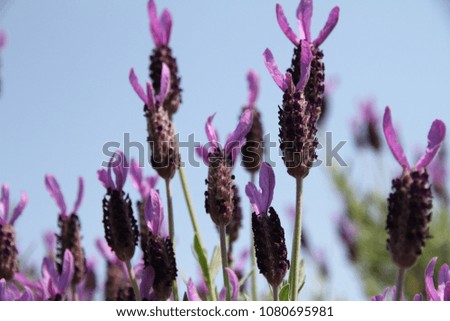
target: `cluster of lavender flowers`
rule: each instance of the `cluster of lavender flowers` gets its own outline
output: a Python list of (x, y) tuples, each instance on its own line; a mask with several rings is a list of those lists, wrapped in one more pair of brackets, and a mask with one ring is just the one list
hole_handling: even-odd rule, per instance
[[(145, 177), (141, 166), (134, 159), (129, 162), (120, 150), (116, 151), (106, 168), (98, 170), (98, 180), (106, 190), (101, 204), (103, 212), (104, 239), (98, 239), (96, 245), (106, 264), (106, 281), (103, 286), (104, 300), (179, 300), (180, 288), (186, 300), (236, 300), (245, 298), (242, 258), (253, 258), (251, 298), (257, 300), (256, 267), (265, 278), (272, 291), (273, 299), (297, 300), (303, 286), (300, 247), (306, 240), (302, 235), (302, 205), (303, 183), (317, 158), (318, 124), (328, 104), (327, 99), (332, 86), (326, 87), (322, 45), (337, 24), (339, 17), (339, 7), (333, 8), (323, 28), (316, 39), (311, 38), (312, 0), (301, 0), (296, 13), (299, 35), (292, 30), (281, 6), (276, 5), (276, 17), (281, 30), (294, 45), (290, 67), (282, 74), (270, 50), (264, 50), (263, 58), (269, 73), (283, 93), (278, 111), (280, 147), (288, 174), (294, 178), (296, 183), (292, 250), (289, 256), (283, 227), (276, 210), (272, 207), (276, 178), (272, 167), (264, 161), (262, 112), (255, 106), (259, 90), (258, 75), (253, 71), (248, 71), (249, 99), (240, 111), (238, 124), (222, 145), (213, 123), (215, 112), (206, 119), (205, 130), (209, 143), (195, 151), (208, 168), (204, 203), (206, 212), (216, 226), (219, 236), (223, 283), (220, 292), (216, 287), (212, 271), (215, 267), (209, 261), (191, 202), (177, 144), (174, 117), (182, 102), (182, 91), (177, 62), (169, 45), (173, 19), (167, 9), (159, 17), (154, 0), (148, 3), (150, 31), (155, 47), (150, 56), (149, 79), (142, 87), (133, 68), (129, 74), (130, 84), (142, 102), (148, 135), (147, 140), (152, 149), (151, 164), (157, 175)], [(24, 210), (27, 200), (25, 192), (11, 213), (8, 185), (2, 185), (0, 205), (0, 300), (91, 300), (98, 287), (92, 261), (87, 259), (83, 250), (81, 225), (78, 213), (83, 196), (84, 184), (82, 177), (78, 178), (78, 192), (73, 209), (69, 211), (56, 178), (49, 174), (45, 178), (45, 186), (58, 208), (58, 233), (49, 233), (46, 238), (48, 255), (43, 259), (41, 277), (33, 278), (19, 271), (14, 223)], [(392, 181), (392, 192), (389, 196), (387, 221), (388, 249), (399, 270), (398, 282), (392, 290), (393, 298), (401, 300), (405, 271), (415, 263), (429, 235), (432, 201), (427, 169), (440, 147), (445, 135), (445, 125), (438, 119), (431, 125), (426, 152), (413, 167), (408, 163), (393, 126), (388, 106), (383, 117), (383, 130), (389, 147), (402, 168), (402, 174)], [(196, 285), (190, 277), (182, 288), (178, 283), (178, 263), (174, 244), (175, 233), (171, 183), (176, 173), (180, 176), (195, 236), (194, 246), (202, 271), (202, 283)], [(251, 178), (244, 190), (251, 208), (252, 242), (251, 251), (246, 251), (235, 261), (233, 245), (238, 238), (244, 215), (240, 190), (236, 184), (233, 170), (239, 156)], [(377, 115), (369, 101), (362, 107), (364, 119), (354, 126), (358, 144), (378, 151), (381, 145)], [(447, 264), (441, 266), (437, 290), (434, 285), (433, 274), (437, 258), (433, 258), (425, 273), (425, 286), (428, 300), (450, 300), (450, 274)], [(340, 217), (337, 222), (340, 234), (346, 245), (350, 259), (356, 258), (355, 240), (357, 232), (347, 217)], [(133, 203), (125, 186), (129, 174), (141, 198)], [(167, 200), (166, 209), (156, 186), (160, 177), (164, 181)], [(137, 264), (131, 265), (139, 245), (141, 254)], [(388, 289), (373, 299), (385, 301)], [(0, 33), (0, 51), (5, 37)], [(414, 299), (424, 299), (418, 294)], [(259, 187), (255, 184), (257, 174)]]

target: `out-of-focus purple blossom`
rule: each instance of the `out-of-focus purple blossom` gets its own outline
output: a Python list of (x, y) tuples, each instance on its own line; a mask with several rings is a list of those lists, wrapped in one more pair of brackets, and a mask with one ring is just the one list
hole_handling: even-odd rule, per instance
[(61, 273), (58, 273), (54, 262), (48, 258), (44, 258), (42, 266), (42, 273), (41, 286), (45, 294), (46, 299), (57, 301), (64, 300), (66, 292), (69, 288), (74, 274), (74, 261), (72, 253), (67, 249), (64, 254)]
[(92, 258), (87, 260), (86, 265), (86, 275), (82, 280), (77, 286), (78, 300), (83, 301), (90, 301), (93, 299), (95, 292), (97, 288), (97, 278), (95, 272), (96, 259)]
[(443, 146), (438, 153), (435, 159), (428, 167), (429, 172), (433, 190), (434, 190), (439, 198), (443, 201), (446, 206), (448, 206), (449, 200), (448, 187), (447, 189), (448, 173), (447, 160), (448, 160), (445, 146)]
[(330, 103), (331, 97), (334, 93), (340, 81), (336, 78), (331, 78), (326, 80), (324, 86), (325, 86), (324, 91), (323, 99), (323, 103), (321, 112), (320, 117), (318, 120), (318, 124), (320, 125), (324, 123), (330, 111)]
[[(111, 158), (107, 169), (101, 169), (97, 171), (97, 175), (99, 180), (106, 189), (122, 191), (127, 178), (129, 166), (127, 161), (122, 151), (119, 150), (115, 152)], [(111, 169), (115, 175), (115, 181), (113, 181), (112, 176)]]
[(1, 188), (0, 203), (0, 225), (4, 225), (6, 224), (13, 225), (17, 219), (22, 213), (28, 201), (27, 195), (22, 191), (20, 200), (14, 209), (10, 218), (10, 206), (9, 187), (7, 184), (3, 184)]
[(157, 175), (144, 177), (143, 174), (143, 169), (140, 165), (135, 159), (131, 159), (130, 166), (130, 172), (131, 180), (133, 185), (140, 194), (142, 200), (146, 200), (149, 194), (150, 189), (154, 189), (160, 176)]
[(435, 287), (434, 278), (434, 269), (437, 261), (437, 257), (433, 257), (429, 263), (425, 272), (425, 288), (428, 300), (431, 301), (450, 301), (450, 272), (448, 264), (443, 264), (439, 270), (438, 279), (438, 288)]
[(67, 212), (67, 207), (60, 187), (55, 177), (48, 173), (45, 177), (45, 184), (46, 188), (50, 194), (50, 195), (54, 200), (60, 211), (60, 215), (66, 218), (71, 214), (77, 213), (82, 201), (84, 189), (84, 182), (82, 177), (79, 177), (78, 182), (78, 191), (76, 200), (73, 208), (71, 212)]
[[(374, 296), (371, 299), (371, 301), (387, 301), (389, 300), (388, 295), (389, 291), (391, 291), (391, 300), (395, 302), (396, 286), (394, 286), (391, 288), (387, 287), (381, 294)], [(414, 297), (414, 301), (420, 301), (420, 296), (416, 295)], [(402, 293), (401, 301), (405, 301), (406, 300), (403, 294)]]
[(53, 231), (47, 231), (43, 236), (44, 246), (48, 257), (53, 260), (55, 259), (56, 236)]
[(1, 52), (4, 48), (6, 46), (7, 36), (6, 38), (6, 33), (4, 31), (0, 30), (0, 54)]
[(347, 250), (347, 254), (349, 259), (354, 262), (357, 256), (357, 242), (358, 228), (346, 215), (340, 215), (335, 218), (335, 222), (337, 223), (338, 231), (339, 235), (345, 246)]
[[(235, 272), (229, 268), (225, 268), (228, 275), (232, 289), (231, 296), (231, 301), (237, 301), (239, 293), (239, 280)], [(189, 278), (187, 285), (187, 296), (189, 301), (203, 301), (199, 294), (191, 278)], [(226, 289), (222, 288), (219, 295), (219, 301), (225, 301), (226, 297)]]
[(167, 46), (170, 40), (172, 23), (171, 13), (166, 9), (164, 9), (160, 17), (158, 17), (156, 5), (154, 0), (149, 0), (147, 9), (150, 21), (150, 32), (154, 42), (156, 46)]
[(381, 147), (380, 130), (380, 122), (379, 118), (375, 109), (375, 104), (373, 99), (367, 99), (359, 103), (359, 110), (356, 116), (352, 121), (352, 127), (353, 133), (355, 137), (356, 143), (358, 147), (366, 147), (371, 148), (376, 151), (379, 151)]

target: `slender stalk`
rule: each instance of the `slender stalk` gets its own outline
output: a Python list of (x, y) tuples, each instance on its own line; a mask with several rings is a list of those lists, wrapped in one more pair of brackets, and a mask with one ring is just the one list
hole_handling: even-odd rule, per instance
[(130, 260), (128, 260), (127, 262), (126, 260), (126, 265), (128, 273), (129, 278), (132, 285), (136, 300), (137, 301), (141, 301), (140, 293), (134, 273)]
[(297, 178), (296, 183), (296, 213), (294, 230), (292, 247), (291, 260), (291, 265), (289, 278), (290, 282), (290, 300), (295, 301), (297, 300), (298, 296), (297, 292), (299, 284), (300, 255), (301, 243), (302, 221), (302, 198), (303, 182), (303, 178)]
[(220, 245), (221, 249), (222, 265), (223, 275), (224, 281), (224, 285), (226, 289), (226, 300), (229, 301), (231, 300), (230, 288), (230, 284), (228, 274), (226, 270), (228, 266), (228, 258), (226, 244), (226, 228), (223, 224), (219, 226), (220, 236)]
[[(252, 298), (253, 302), (258, 300), (257, 287), (257, 275), (256, 258), (254, 244), (253, 233), (252, 229), (250, 229), (251, 247), (251, 267), (252, 271), (251, 278), (251, 288)], [(251, 181), (254, 185), (255, 179), (255, 173), (251, 172)], [(250, 216), (250, 226), (252, 226), (251, 220), (252, 216), (252, 214)], [(254, 213), (253, 212), (253, 209), (251, 207), (250, 213)]]
[(273, 301), (278, 301), (279, 293), (279, 287), (277, 286), (272, 286), (273, 292)]
[(72, 300), (74, 301), (78, 301), (78, 294), (76, 289), (76, 285), (75, 284), (71, 284)]
[(396, 301), (401, 301), (403, 292), (403, 285), (405, 276), (405, 272), (406, 272), (405, 268), (399, 267), (396, 284), (395, 302)]
[[(170, 179), (166, 179), (165, 181), (166, 185), (167, 207), (168, 211), (169, 231), (169, 236), (174, 245), (174, 252), (176, 252), (175, 249), (175, 237), (174, 224), (173, 209), (172, 194), (170, 184)], [(176, 277), (173, 283), (173, 293), (174, 301), (178, 301), (178, 291), (177, 280)]]

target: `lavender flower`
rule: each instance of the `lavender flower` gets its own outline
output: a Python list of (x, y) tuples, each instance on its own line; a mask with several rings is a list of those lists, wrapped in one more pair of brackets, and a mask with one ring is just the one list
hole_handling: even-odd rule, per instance
[(5, 279), (0, 279), (0, 301), (32, 301), (35, 299), (33, 293), (29, 287), (25, 286), (24, 285), (24, 289), (22, 293), (20, 291), (14, 284), (15, 283), (10, 283), (8, 284)]
[(150, 190), (154, 188), (158, 180), (159, 176), (149, 176), (144, 178), (142, 169), (138, 163), (132, 158), (130, 166), (130, 173), (133, 186), (137, 189), (141, 196), (141, 200), (137, 201), (137, 207), (139, 215), (139, 224), (140, 240), (141, 248), (143, 252), (147, 245), (148, 241), (149, 230), (146, 222), (144, 213), (145, 205), (145, 201), (148, 197), (150, 193)]
[(84, 183), (82, 177), (79, 177), (78, 184), (78, 194), (72, 211), (68, 212), (64, 198), (59, 185), (54, 176), (47, 174), (45, 177), (45, 184), (50, 195), (55, 201), (60, 211), (58, 218), (58, 225), (60, 229), (60, 233), (57, 237), (57, 247), (56, 260), (59, 272), (61, 272), (64, 252), (68, 249), (73, 256), (75, 272), (72, 280), (73, 285), (77, 285), (85, 275), (86, 271), (86, 264), (84, 255), (84, 251), (81, 244), (80, 221), (77, 213), (82, 201), (84, 188)]
[(86, 274), (84, 279), (79, 283), (77, 287), (78, 299), (82, 301), (90, 301), (93, 299), (95, 292), (97, 288), (97, 277), (95, 271), (96, 259), (87, 259), (86, 262)]
[(141, 87), (133, 69), (130, 70), (129, 80), (133, 88), (137, 94), (145, 104), (144, 110), (147, 121), (148, 140), (152, 151), (151, 161), (153, 168), (157, 171), (160, 176), (166, 180), (171, 179), (174, 175), (177, 168), (179, 167), (180, 157), (175, 139), (174, 128), (167, 112), (162, 106), (168, 95), (170, 88), (170, 80), (171, 78), (169, 68), (165, 63), (162, 66), (160, 82), (161, 81), (159, 93), (156, 97), (151, 83), (146, 83), (147, 94), (145, 94), (143, 88)]
[(450, 272), (449, 268), (447, 264), (443, 264), (439, 270), (438, 279), (438, 286), (436, 290), (434, 283), (434, 270), (437, 259), (435, 256), (429, 263), (426, 270), (425, 275), (425, 288), (428, 300), (431, 301), (450, 301)]
[[(396, 286), (391, 287), (393, 288), (388, 287), (380, 294), (377, 295), (372, 297), (371, 300), (372, 301), (388, 301), (388, 294), (390, 290), (391, 292), (391, 300), (393, 301), (395, 300), (397, 291), (396, 290)], [(416, 293), (413, 300), (416, 301), (421, 301), (421, 295), (417, 295)], [(406, 300), (404, 296), (402, 294), (401, 301), (405, 301)]]
[(66, 299), (66, 292), (69, 288), (73, 278), (74, 274), (74, 258), (70, 250), (66, 250), (63, 256), (61, 272), (59, 274), (55, 268), (54, 262), (48, 258), (44, 258), (42, 266), (42, 275), (41, 286), (46, 298), (52, 301), (62, 301)]
[(284, 231), (282, 227), (278, 216), (274, 209), (270, 206), (273, 198), (275, 183), (275, 175), (269, 164), (264, 162), (261, 167), (259, 181), (261, 191), (250, 181), (246, 186), (246, 194), (249, 199), (253, 209), (252, 220), (252, 225), (254, 240), (255, 252), (260, 273), (264, 275), (268, 282), (275, 290), (282, 282), (286, 273), (289, 268), (289, 261), (287, 258), (287, 251), (285, 242)]
[(402, 175), (392, 181), (392, 192), (389, 196), (388, 201), (388, 212), (386, 228), (389, 235), (388, 243), (388, 248), (395, 263), (401, 268), (407, 268), (413, 265), (420, 254), (425, 243), (425, 239), (429, 237), (429, 231), (428, 224), (431, 218), (432, 199), (431, 190), (428, 181), (428, 174), (426, 168), (434, 158), (444, 138), (446, 129), (445, 124), (439, 120), (435, 120), (431, 126), (428, 136), (428, 145), (425, 153), (412, 168), (408, 162), (401, 146), (398, 141), (397, 135), (392, 124), (390, 108), (386, 106), (383, 122), (383, 128), (387, 143), (396, 159), (403, 169)]
[(357, 227), (346, 215), (341, 215), (335, 219), (338, 227), (338, 231), (339, 235), (347, 250), (347, 256), (351, 261), (355, 262), (357, 257), (357, 236), (358, 232)]
[[(236, 301), (238, 300), (239, 290), (239, 280), (236, 274), (232, 269), (228, 268), (226, 268), (226, 273), (227, 273), (230, 280), (231, 285), (233, 289), (232, 293), (231, 298), (232, 301)], [(202, 301), (202, 300), (191, 278), (189, 278), (187, 285), (187, 296), (189, 301)], [(219, 296), (219, 300), (221, 301), (225, 301), (225, 295), (226, 291), (224, 287), (220, 292)]]
[(171, 34), (172, 20), (170, 13), (166, 8), (158, 18), (156, 6), (154, 0), (150, 0), (148, 3), (148, 13), (150, 21), (150, 32), (156, 47), (153, 49), (153, 53), (150, 57), (150, 77), (152, 80), (153, 88), (156, 93), (160, 92), (162, 87), (161, 78), (161, 73), (164, 65), (167, 65), (170, 71), (170, 82), (169, 90), (167, 94), (167, 99), (163, 102), (161, 102), (167, 111), (170, 118), (178, 109), (181, 99), (180, 77), (178, 75), (178, 68), (176, 59), (173, 57), (171, 48), (169, 46), (169, 42)]
[(44, 244), (47, 255), (51, 260), (55, 260), (56, 237), (55, 233), (52, 231), (47, 231), (43, 236)]
[(279, 110), (279, 124), (280, 128), (279, 133), (280, 145), (283, 155), (283, 160), (287, 168), (288, 173), (295, 178), (303, 178), (308, 175), (310, 168), (317, 157), (316, 150), (318, 143), (316, 135), (317, 131), (316, 124), (319, 115), (316, 109), (309, 108), (303, 92), (306, 84), (309, 78), (312, 55), (309, 44), (305, 42), (301, 42), (302, 52), (300, 71), (300, 77), (297, 83), (293, 83), (291, 73), (287, 72), (284, 77), (281, 73), (270, 50), (267, 48), (263, 54), (265, 63), (268, 70), (275, 82), (284, 93), (282, 106)]
[(4, 279), (7, 281), (13, 279), (14, 275), (18, 270), (18, 253), (16, 245), (16, 240), (14, 224), (23, 211), (28, 201), (27, 196), (23, 191), (21, 194), (21, 198), (19, 202), (12, 212), (12, 216), (10, 218), (10, 209), (9, 186), (5, 184), (1, 186), (0, 207), (0, 279)]
[(318, 48), (326, 39), (337, 24), (339, 17), (339, 7), (334, 7), (329, 14), (328, 20), (316, 39), (312, 41), (310, 28), (313, 11), (313, 0), (301, 0), (297, 9), (297, 16), (299, 31), (299, 36), (298, 38), (289, 25), (281, 5), (277, 4), (276, 9), (277, 20), (282, 31), (295, 46), (294, 53), (291, 66), (288, 70), (292, 75), (293, 82), (297, 84), (302, 76), (300, 67), (302, 59), (302, 50), (309, 46), (312, 54), (311, 71), (309, 79), (304, 90), (305, 98), (308, 104), (308, 108), (314, 110), (313, 117), (317, 121), (323, 107), (324, 81), (325, 77), (324, 73), (325, 69), (323, 61), (323, 52)]
[[(117, 151), (111, 159), (108, 165), (108, 169), (97, 170), (98, 178), (106, 189), (106, 194), (103, 200), (103, 221), (105, 232), (105, 237), (108, 244), (121, 261), (126, 262), (132, 258), (134, 254), (138, 239), (138, 233), (137, 222), (133, 215), (132, 205), (128, 195), (122, 190), (128, 174), (128, 166), (127, 161), (124, 155), (121, 151)], [(112, 179), (111, 170), (113, 170), (115, 175), (115, 183)]]
[(212, 124), (215, 114), (208, 117), (205, 127), (206, 134), (209, 141), (209, 146), (198, 147), (196, 150), (197, 153), (209, 167), (207, 181), (208, 189), (205, 193), (205, 204), (206, 212), (210, 214), (214, 223), (219, 226), (225, 226), (229, 224), (233, 217), (235, 200), (235, 196), (232, 172), (232, 167), (240, 149), (245, 142), (245, 137), (251, 129), (252, 123), (252, 110), (246, 110), (242, 115), (236, 128), (228, 137), (224, 148), (220, 145), (218, 135)]
[(247, 78), (249, 90), (248, 104), (243, 107), (243, 112), (247, 109), (252, 110), (253, 116), (253, 123), (251, 128), (246, 137), (246, 143), (241, 147), (242, 159), (242, 164), (246, 170), (247, 170), (251, 173), (255, 173), (259, 170), (263, 157), (263, 144), (264, 140), (263, 135), (264, 132), (261, 120), (261, 115), (255, 105), (256, 100), (259, 92), (259, 77), (254, 71), (250, 70), (247, 75)]
[(379, 119), (376, 114), (375, 107), (373, 100), (367, 100), (360, 103), (359, 107), (360, 109), (360, 113), (357, 118), (354, 119), (352, 125), (354, 134), (356, 139), (356, 143), (358, 147), (366, 147), (373, 148), (374, 151), (379, 151), (381, 147), (381, 142), (379, 130)]
[(172, 242), (170, 238), (162, 232), (161, 228), (164, 217), (163, 204), (157, 191), (152, 189), (149, 194), (145, 207), (145, 217), (149, 231), (149, 236), (148, 243), (144, 251), (144, 257), (145, 267), (152, 267), (154, 275), (153, 278), (153, 287), (154, 295), (157, 300), (167, 300), (172, 292), (172, 285), (177, 276), (177, 270), (175, 257)]

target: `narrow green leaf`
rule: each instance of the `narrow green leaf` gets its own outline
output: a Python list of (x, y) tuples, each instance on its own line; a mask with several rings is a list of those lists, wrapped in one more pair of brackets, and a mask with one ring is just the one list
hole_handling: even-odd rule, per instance
[(206, 284), (210, 284), (211, 276), (208, 264), (208, 261), (204, 251), (200, 245), (200, 244), (196, 235), (194, 237), (194, 249), (197, 255), (197, 257), (203, 276), (205, 280)]
[(253, 270), (252, 270), (243, 277), (239, 280), (239, 287), (242, 287), (243, 285), (248, 279), (252, 274)]
[(220, 247), (216, 246), (214, 249), (211, 260), (210, 265), (210, 272), (211, 280), (214, 281), (221, 267), (221, 256)]
[(297, 292), (297, 296), (301, 291), (302, 289), (305, 284), (306, 277), (305, 272), (305, 261), (302, 259), (300, 263), (299, 272), (299, 279), (298, 277), (299, 282), (299, 286)]
[(281, 289), (279, 293), (279, 301), (289, 301), (289, 296), (290, 284), (288, 283), (286, 283)]

